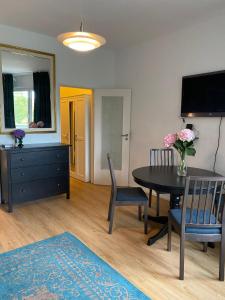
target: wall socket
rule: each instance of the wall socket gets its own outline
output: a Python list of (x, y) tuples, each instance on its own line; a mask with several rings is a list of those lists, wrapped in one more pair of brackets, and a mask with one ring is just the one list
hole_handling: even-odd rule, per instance
[(186, 129), (188, 129), (193, 130), (193, 126), (194, 128), (193, 124), (188, 123), (187, 125), (186, 123)]

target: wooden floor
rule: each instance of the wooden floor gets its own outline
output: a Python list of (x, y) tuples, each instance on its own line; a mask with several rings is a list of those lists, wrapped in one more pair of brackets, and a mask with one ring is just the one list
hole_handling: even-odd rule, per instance
[[(107, 233), (108, 225), (106, 219), (108, 206), (109, 192), (109, 187), (96, 186), (71, 180), (71, 199), (68, 200), (63, 196), (17, 206), (11, 215), (0, 208), (0, 252), (3, 252), (68, 231), (74, 234), (98, 255), (105, 260), (145, 293), (153, 299), (183, 299), (225, 299), (225, 282), (218, 282), (218, 249), (209, 249), (208, 253), (203, 253), (200, 244), (187, 243), (185, 257), (185, 281), (178, 281), (179, 243), (178, 236), (174, 233), (172, 237), (172, 252), (166, 252), (166, 237), (150, 247), (146, 246), (147, 236), (143, 234), (143, 223), (137, 220), (137, 208), (117, 208), (114, 228), (112, 236)], [(165, 213), (168, 208), (168, 201), (161, 201)], [(154, 233), (157, 229), (153, 223), (151, 226), (149, 235)]]

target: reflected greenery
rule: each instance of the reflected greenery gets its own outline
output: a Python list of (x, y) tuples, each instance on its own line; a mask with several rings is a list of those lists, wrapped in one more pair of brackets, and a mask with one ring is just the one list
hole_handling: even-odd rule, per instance
[(16, 127), (28, 127), (28, 92), (24, 92), (14, 92), (14, 103), (15, 121)]

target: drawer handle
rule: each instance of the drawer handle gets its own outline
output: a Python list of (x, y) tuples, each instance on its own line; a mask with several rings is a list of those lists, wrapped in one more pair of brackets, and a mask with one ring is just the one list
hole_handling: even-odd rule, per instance
[(20, 158), (20, 161), (24, 161), (24, 158)]

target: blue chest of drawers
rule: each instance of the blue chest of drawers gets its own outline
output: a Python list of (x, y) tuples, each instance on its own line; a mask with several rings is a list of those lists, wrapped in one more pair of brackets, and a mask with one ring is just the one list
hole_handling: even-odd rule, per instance
[(25, 145), (22, 149), (16, 148), (0, 148), (1, 158), (1, 189), (2, 203), (7, 203), (9, 212), (13, 211), (13, 204), (29, 201), (65, 193), (68, 199), (70, 194), (69, 179), (69, 145), (59, 144), (34, 144), (32, 145)]

